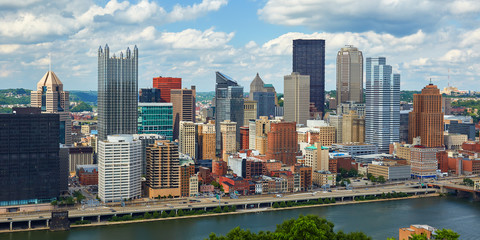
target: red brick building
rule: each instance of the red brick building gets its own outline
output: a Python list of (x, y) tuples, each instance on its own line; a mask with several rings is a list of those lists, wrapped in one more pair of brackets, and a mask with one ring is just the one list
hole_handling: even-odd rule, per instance
[(257, 176), (266, 175), (267, 173), (265, 162), (264, 162), (257, 160), (247, 160), (245, 164), (246, 165), (245, 170), (245, 177), (250, 179), (253, 177)]
[(216, 178), (227, 174), (227, 171), (228, 167), (227, 162), (223, 161), (212, 161), (212, 173), (215, 179)]
[(153, 88), (160, 89), (160, 96), (163, 102), (171, 102), (171, 95), (170, 90), (173, 89), (181, 89), (182, 87), (182, 79), (180, 78), (167, 77), (163, 77), (159, 77), (153, 78)]
[(296, 162), (296, 157), (298, 149), (296, 126), (296, 122), (280, 122), (276, 123), (270, 123), (270, 131), (267, 136), (268, 146), (267, 150), (266, 155), (268, 159), (273, 159), (278, 160), (287, 165), (290, 166), (294, 165)]
[(462, 149), (465, 151), (469, 151), (473, 152), (480, 153), (480, 142), (475, 142), (469, 141), (462, 144)]
[(219, 179), (219, 183), (223, 186), (225, 193), (232, 193), (236, 191), (237, 193), (241, 195), (245, 195), (254, 194), (255, 192), (255, 186), (252, 182), (251, 184), (249, 180), (241, 177), (225, 176), (221, 176)]
[(181, 197), (187, 197), (189, 196), (190, 178), (192, 176), (195, 174), (195, 165), (193, 164), (188, 164), (180, 166), (180, 184), (181, 192), (180, 190)]
[(77, 175), (79, 179), (79, 183), (82, 185), (98, 185), (98, 166), (96, 165), (77, 165), (76, 170), (76, 175)]
[(240, 149), (249, 149), (249, 127), (247, 126), (242, 126), (241, 128), (240, 126), (241, 143)]
[(295, 173), (299, 173), (300, 175), (300, 189), (301, 191), (305, 191), (311, 188), (312, 186), (312, 169), (310, 166), (298, 165), (299, 166), (295, 166)]
[(348, 171), (349, 170), (353, 169), (358, 170), (358, 166), (355, 162), (355, 160), (351, 157), (333, 157), (329, 159), (329, 171), (333, 173), (337, 173), (341, 170), (339, 169), (342, 168)]
[(209, 184), (214, 180), (215, 180), (212, 173), (210, 169), (206, 167), (199, 167), (199, 173), (198, 171), (199, 181), (205, 184)]

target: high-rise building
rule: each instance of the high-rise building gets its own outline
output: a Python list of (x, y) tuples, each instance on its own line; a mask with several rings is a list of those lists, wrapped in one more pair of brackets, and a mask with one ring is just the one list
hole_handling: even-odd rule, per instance
[(248, 99), (245, 99), (244, 102), (244, 125), (242, 126), (248, 126), (249, 122), (249, 120), (253, 119), (253, 120), (257, 119), (257, 101), (253, 101)]
[(60, 172), (59, 143), (59, 114), (41, 114), (40, 108), (13, 108), (13, 114), (0, 114), (0, 181), (2, 188), (0, 192), (0, 206), (43, 203), (48, 203), (57, 198), (60, 194), (61, 185)]
[(199, 151), (199, 155), (198, 159), (215, 159), (216, 154), (215, 133), (215, 125), (213, 121), (209, 121), (208, 123), (202, 125), (201, 130), (200, 127), (197, 131), (199, 132), (198, 145)]
[(98, 170), (99, 168), (98, 187), (98, 195), (102, 202), (119, 202), (125, 200), (136, 199), (141, 197), (141, 188), (142, 158), (142, 144), (140, 140), (134, 140), (132, 135), (121, 134), (123, 135), (109, 135), (105, 141), (99, 141)]
[(171, 92), (171, 101), (173, 105), (173, 122), (174, 120), (173, 135), (174, 133), (173, 139), (178, 139), (179, 129), (179, 125), (180, 121), (186, 121), (195, 122), (196, 93), (196, 89), (195, 86), (191, 86), (191, 89), (173, 89), (169, 92)]
[(182, 87), (182, 79), (180, 78), (166, 77), (158, 76), (160, 77), (153, 78), (153, 88), (159, 89), (162, 101), (163, 102), (171, 102), (171, 90), (174, 89), (181, 89)]
[(253, 99), (258, 102), (257, 111), (257, 116), (264, 116), (273, 117), (275, 114), (275, 101), (276, 97), (274, 92), (254, 92), (253, 95)]
[(133, 55), (128, 47), (125, 56), (121, 52), (118, 58), (114, 54), (111, 58), (108, 45), (107, 44), (103, 50), (100, 46), (98, 53), (98, 125), (98, 137), (100, 141), (106, 140), (108, 135), (125, 134), (137, 134), (138, 108), (138, 50), (135, 45)]
[(216, 72), (216, 82), (215, 105), (215, 112), (216, 146), (218, 153), (222, 148), (222, 137), (220, 129), (220, 124), (226, 120), (236, 123), (236, 144), (235, 148), (240, 145), (240, 127), (243, 126), (244, 116), (244, 109), (243, 111), (244, 104), (243, 91), (243, 87), (237, 84), (237, 82), (225, 75), (219, 72)]
[(400, 109), (400, 74), (393, 74), (391, 65), (386, 65), (386, 57), (379, 57), (377, 58), (366, 58), (366, 106), (365, 129), (365, 142), (371, 144), (377, 145), (380, 153), (388, 153), (390, 144), (399, 141)]
[(310, 77), (306, 75), (301, 75), (295, 72), (290, 75), (284, 76), (284, 117), (286, 121), (292, 121), (298, 124), (306, 124), (306, 122), (310, 117), (309, 109), (310, 105), (310, 98), (309, 94), (311, 93), (310, 88)]
[(259, 151), (259, 154), (262, 155), (266, 154), (267, 148), (267, 144), (268, 134), (270, 130), (270, 125), (271, 121), (265, 116), (260, 116), (260, 118), (256, 120), (255, 133), (255, 147), (254, 149)]
[(254, 93), (261, 92), (269, 93), (273, 93), (273, 94), (275, 98), (274, 102), (275, 106), (278, 105), (278, 101), (276, 91), (273, 85), (271, 84), (265, 84), (261, 78), (260, 77), (258, 73), (257, 73), (255, 77), (252, 81), (250, 85), (249, 99), (251, 100), (255, 100), (254, 97)]
[[(302, 39), (293, 40), (293, 72), (296, 72), (302, 75), (310, 75), (309, 84), (309, 102), (313, 102), (317, 110), (325, 114), (324, 108), (325, 96), (325, 40), (317, 39), (306, 40)], [(302, 93), (306, 95), (306, 92)]]
[(342, 139), (343, 143), (351, 143), (353, 142), (364, 143), (365, 139), (365, 120), (363, 117), (359, 117), (356, 113), (356, 112), (352, 110), (349, 114), (345, 114), (343, 115), (342, 126)]
[(248, 124), (249, 128), (249, 148), (252, 149), (256, 149), (255, 138), (256, 140), (256, 120), (249, 120)]
[(296, 155), (298, 151), (298, 145), (297, 140), (298, 138), (296, 130), (296, 126), (295, 122), (272, 122), (270, 125), (270, 131), (268, 134), (268, 146), (267, 150), (266, 155), (268, 159), (274, 159), (280, 161), (286, 165), (291, 166), (296, 163)]
[(402, 142), (406, 143), (410, 140), (408, 140), (409, 136), (408, 137), (409, 127), (409, 112), (410, 114), (411, 110), (401, 110), (400, 113), (400, 126), (399, 130), (400, 134), (399, 137), (400, 137), (399, 141)]
[(184, 121), (180, 121), (180, 131), (178, 141), (179, 139), (179, 150), (180, 152), (189, 156), (194, 159), (196, 159), (196, 146), (197, 142), (196, 135), (196, 127), (195, 123), (191, 122)]
[(157, 134), (134, 134), (133, 137), (134, 140), (140, 140), (142, 144), (142, 152), (141, 156), (142, 162), (142, 168), (141, 166), (142, 171), (142, 175), (146, 175), (147, 155), (147, 147), (159, 140), (165, 140), (165, 136)]
[(181, 197), (190, 197), (190, 180), (191, 176), (195, 175), (195, 165), (193, 161), (189, 162), (184, 162), (180, 164), (180, 189), (181, 189), (180, 193)]
[(358, 48), (348, 45), (347, 47), (341, 48), (337, 55), (336, 70), (336, 80), (337, 102), (338, 107), (341, 103), (350, 102), (363, 102), (363, 57), (362, 52), (358, 50)]
[(138, 127), (137, 134), (157, 134), (163, 136), (168, 140), (173, 140), (173, 116), (172, 114), (173, 110), (172, 103), (138, 103)]
[(228, 157), (229, 154), (233, 154), (236, 153), (237, 149), (236, 136), (236, 128), (237, 124), (236, 122), (232, 122), (229, 120), (225, 120), (220, 124), (221, 128), (222, 144), (222, 157), (223, 161), (227, 161)]
[(69, 113), (69, 92), (63, 90), (63, 84), (53, 71), (48, 71), (37, 84), (37, 90), (31, 92), (31, 106), (40, 108), (42, 113), (55, 113), (59, 114), (60, 118), (60, 133), (59, 143), (68, 145), (72, 144), (72, 135), (71, 137), (72, 124), (71, 119)]
[(337, 114), (340, 115), (348, 114), (352, 111), (356, 111), (354, 112), (360, 117), (365, 117), (365, 111), (366, 107), (365, 103), (351, 102), (348, 102), (344, 103), (338, 104), (337, 109)]
[(426, 147), (442, 147), (444, 144), (444, 139), (443, 134), (444, 126), (443, 121), (444, 115), (442, 111), (442, 96), (439, 89), (431, 83), (423, 88), (421, 94), (414, 94), (413, 105), (413, 111), (409, 113), (409, 142), (412, 143), (414, 138), (420, 137), (423, 145)]
[(142, 103), (149, 103), (162, 102), (161, 96), (160, 94), (160, 90), (155, 88), (141, 88), (139, 92), (139, 102)]
[(148, 196), (149, 198), (166, 197), (170, 195), (174, 197), (179, 197), (181, 194), (180, 179), (180, 165), (178, 149), (178, 145), (173, 142), (166, 140), (162, 140), (160, 141), (156, 141), (154, 144), (147, 147), (147, 168), (146, 181)]
[(241, 140), (240, 150), (241, 149), (249, 149), (249, 130), (248, 126), (244, 126), (240, 128)]
[(343, 139), (342, 135), (343, 131), (342, 126), (343, 128), (343, 116), (341, 115), (329, 115), (327, 119), (329, 124), (332, 126), (334, 126), (336, 130), (336, 138), (335, 142), (338, 143), (343, 143)]

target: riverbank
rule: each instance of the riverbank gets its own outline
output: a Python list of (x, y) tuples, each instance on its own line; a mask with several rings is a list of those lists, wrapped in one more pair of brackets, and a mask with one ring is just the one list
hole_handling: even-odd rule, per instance
[[(137, 223), (144, 223), (160, 221), (164, 221), (182, 219), (193, 219), (198, 218), (213, 217), (225, 215), (233, 215), (254, 213), (274, 211), (281, 211), (293, 209), (312, 208), (327, 206), (351, 205), (355, 204), (370, 203), (379, 202), (394, 201), (412, 199), (432, 197), (436, 197), (440, 196), (437, 192), (432, 194), (422, 195), (418, 195), (406, 197), (397, 198), (381, 199), (358, 201), (349, 201), (332, 203), (304, 205), (287, 207), (271, 208), (272, 207), (266, 208), (243, 210), (237, 210), (233, 212), (213, 213), (209, 212), (197, 215), (177, 216), (160, 218), (140, 219), (136, 219), (125, 221), (120, 221), (92, 222), (87, 224), (71, 225), (72, 229), (88, 227), (109, 226), (126, 224)], [(47, 228), (41, 227), (43, 228), (21, 229), (0, 231), (0, 233), (9, 233), (20, 232), (33, 231), (50, 230)]]

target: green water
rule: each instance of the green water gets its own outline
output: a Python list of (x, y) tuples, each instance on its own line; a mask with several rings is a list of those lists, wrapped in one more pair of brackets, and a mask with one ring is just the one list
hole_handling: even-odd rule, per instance
[(0, 239), (25, 240), (41, 240), (45, 239), (58, 240), (105, 240), (156, 239), (204, 239), (212, 232), (224, 234), (234, 227), (239, 226), (256, 232), (262, 230), (274, 230), (276, 225), (287, 219), (294, 218), (301, 214), (313, 214), (326, 218), (335, 224), (335, 229), (347, 232), (354, 231), (362, 231), (376, 239), (385, 239), (389, 237), (398, 238), (398, 228), (408, 226), (412, 224), (425, 224), (440, 228), (449, 228), (461, 234), (461, 239), (480, 239), (480, 202), (474, 202), (464, 199), (450, 198), (428, 198), (346, 205), (338, 206), (320, 207), (269, 212), (187, 219), (162, 221), (145, 223), (138, 223), (110, 226), (81, 228), (77, 228), (67, 232), (36, 231), (28, 232), (1, 234)]

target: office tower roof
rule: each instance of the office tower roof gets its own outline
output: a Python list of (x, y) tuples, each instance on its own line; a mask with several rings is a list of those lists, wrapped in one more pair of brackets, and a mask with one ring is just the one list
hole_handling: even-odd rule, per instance
[[(51, 87), (51, 89), (55, 89), (52, 87), (57, 86), (61, 86), (61, 88), (63, 88), (63, 84), (53, 71), (48, 71), (45, 74), (37, 84), (37, 90), (41, 90), (43, 86)], [(60, 91), (62, 90), (64, 89), (60, 89)]]

